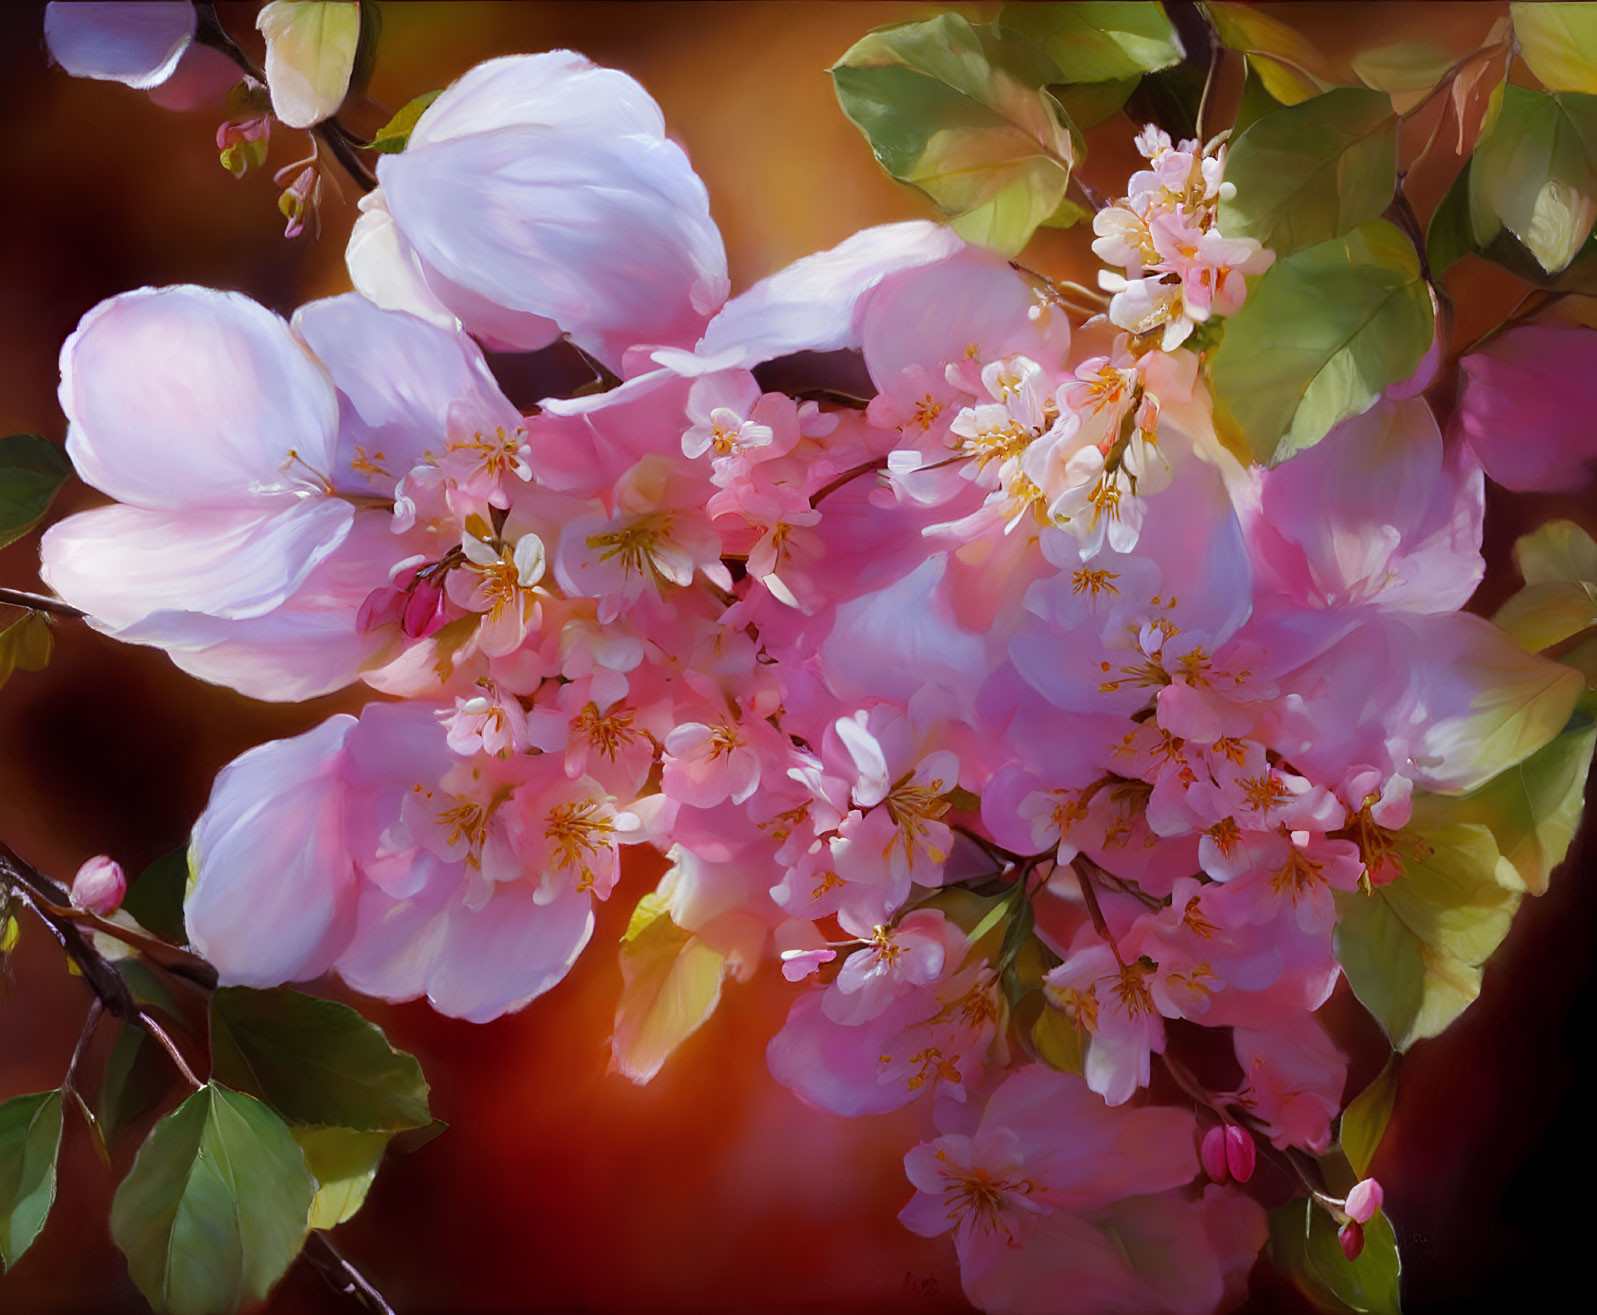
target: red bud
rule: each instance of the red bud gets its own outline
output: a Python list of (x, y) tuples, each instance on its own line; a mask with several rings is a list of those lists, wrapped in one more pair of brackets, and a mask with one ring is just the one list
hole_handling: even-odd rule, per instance
[(1355, 1261), (1361, 1253), (1364, 1245), (1364, 1231), (1360, 1222), (1350, 1221), (1339, 1232), (1338, 1236), (1344, 1255), (1349, 1262)]
[(1231, 1177), (1239, 1184), (1249, 1182), (1254, 1172), (1256, 1161), (1256, 1147), (1252, 1136), (1244, 1129), (1235, 1125), (1225, 1127), (1225, 1156)]
[(1200, 1157), (1205, 1171), (1212, 1180), (1222, 1184), (1228, 1181), (1228, 1158), (1226, 1136), (1226, 1128), (1217, 1124), (1205, 1134), (1201, 1142)]

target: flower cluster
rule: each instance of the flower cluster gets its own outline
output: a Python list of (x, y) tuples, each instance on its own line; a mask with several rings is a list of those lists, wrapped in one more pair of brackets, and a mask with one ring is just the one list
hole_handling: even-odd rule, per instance
[[(1225, 156), (1148, 131), (1126, 198), (1095, 218), (1108, 313), (1075, 327), (1045, 282), (927, 222), (868, 229), (733, 296), (704, 189), (637, 83), (564, 52), (484, 63), (427, 108), (403, 153), (384, 156), (347, 252), (356, 293), (301, 306), (290, 323), (236, 294), (186, 287), (134, 291), (93, 309), (63, 349), (61, 393), (76, 470), (116, 502), (65, 520), (44, 539), (45, 579), (107, 634), (165, 649), (185, 670), (265, 699), (304, 699), (360, 680), (387, 697), (226, 767), (194, 832), (187, 928), (226, 982), (264, 986), (336, 972), (355, 989), (480, 1021), (526, 1004), (568, 972), (622, 875), (621, 847), (644, 842), (670, 855), (660, 913), (738, 977), (773, 959), (801, 989), (768, 1054), (773, 1074), (809, 1102), (851, 1116), (924, 1103), (939, 1135), (908, 1152), (910, 1229), (954, 1234), (968, 1294), (987, 1311), (1206, 1311), (1237, 1301), (1265, 1233), (1263, 1210), (1244, 1192), (1258, 1140), (1284, 1152), (1326, 1149), (1347, 1063), (1314, 1016), (1338, 982), (1336, 901), (1390, 883), (1423, 844), (1406, 831), (1415, 790), (1468, 790), (1511, 761), (1503, 710), (1533, 696), (1562, 725), (1580, 681), (1461, 609), (1481, 575), (1481, 468), (1415, 397), (1385, 397), (1319, 447), (1271, 471), (1243, 463), (1217, 435), (1192, 326), (1235, 312), (1271, 253), (1215, 230)], [(601, 366), (611, 387), (513, 405), (482, 348), (531, 352), (564, 338)], [(1235, 1062), (1198, 1109), (1134, 1100), (1194, 1028), (1219, 1029)], [(653, 1071), (617, 1043), (623, 1071)]]

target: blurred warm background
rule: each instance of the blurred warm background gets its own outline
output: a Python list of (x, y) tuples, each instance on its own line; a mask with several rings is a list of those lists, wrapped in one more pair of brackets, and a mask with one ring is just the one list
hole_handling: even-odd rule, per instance
[[(849, 1123), (805, 1109), (768, 1078), (762, 1051), (792, 992), (775, 974), (729, 991), (718, 1014), (645, 1090), (605, 1073), (605, 1039), (620, 979), (610, 947), (654, 872), (640, 868), (603, 913), (593, 946), (567, 981), (518, 1016), (480, 1027), (439, 1018), (422, 1006), (362, 1006), (423, 1061), (449, 1134), (409, 1156), (391, 1156), (362, 1214), (335, 1234), (400, 1311), (935, 1312), (964, 1310), (950, 1247), (909, 1235), (893, 1218), (909, 1194), (898, 1158), (920, 1136), (918, 1115)], [(0, 249), (0, 428), (65, 436), (55, 394), (58, 345), (99, 299), (141, 284), (197, 282), (241, 289), (284, 314), (304, 300), (348, 289), (341, 255), (354, 207), (331, 202), (321, 241), (284, 242), (268, 172), (305, 153), (303, 134), (279, 132), (268, 168), (236, 182), (215, 163), (215, 113), (170, 114), (122, 86), (76, 81), (45, 65), (40, 3), (0, 6), (0, 174), (8, 197)], [(1405, 1063), (1398, 1109), (1376, 1167), (1403, 1245), (1409, 1311), (1517, 1310), (1567, 1281), (1584, 1291), (1585, 1226), (1597, 1165), (1574, 1066), (1592, 1037), (1597, 846), (1587, 833), (1548, 897), (1527, 903), (1478, 1003), (1444, 1039), (1420, 1044)], [(358, 132), (489, 55), (570, 46), (635, 75), (656, 97), (708, 186), (737, 287), (868, 224), (924, 214), (918, 200), (886, 179), (834, 104), (824, 69), (867, 28), (932, 12), (925, 6), (886, 3), (388, 4), (372, 101), (345, 114)], [(182, 843), (218, 768), (243, 749), (359, 705), (359, 690), (293, 707), (258, 704), (180, 675), (163, 656), (63, 625), (49, 671), (18, 674), (0, 694), (0, 837), (62, 881), (96, 851), (115, 855), (132, 871)], [(0, 1286), (4, 1313), (142, 1311), (105, 1224), (113, 1181), (69, 1110), (60, 1193), (45, 1234)], [(0, 1097), (58, 1085), (89, 999), (39, 926), (29, 924), (0, 998)], [(1342, 4), (1292, 5), (1290, 18), (1329, 51), (1417, 37), (1450, 45), (1479, 38), (1502, 4)], [(1516, 534), (1553, 514), (1597, 524), (1589, 499), (1494, 498), (1489, 505), (1487, 611), (1515, 584), (1506, 554)], [(1473, 262), (1460, 285), (1462, 342), (1500, 317), (1518, 293), (1508, 280)], [(353, 1310), (297, 1266), (268, 1303), (273, 1313)], [(1087, 179), (1113, 191), (1128, 152), (1122, 128), (1096, 131)], [(0, 582), (35, 588), (36, 534), (0, 553)], [(1037, 262), (1086, 273), (1085, 236), (1047, 234)], [(1416, 183), (1424, 216), (1457, 167), (1445, 149)], [(254, 4), (221, 4), (223, 25), (255, 53)], [(1296, 1311), (1295, 1296), (1261, 1277), (1249, 1311)], [(1371, 1036), (1337, 1000), (1362, 1083)], [(57, 515), (94, 504), (97, 495), (74, 481), (56, 502)], [(94, 1074), (116, 1029), (104, 1027), (87, 1065)]]

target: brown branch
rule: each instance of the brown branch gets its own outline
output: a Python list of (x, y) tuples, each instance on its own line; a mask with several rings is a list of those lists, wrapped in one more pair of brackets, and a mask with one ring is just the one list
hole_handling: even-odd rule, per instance
[(0, 587), (0, 604), (19, 607), (73, 619), (84, 619), (87, 613), (60, 600), (49, 596), (10, 588)]
[(809, 498), (812, 508), (828, 496), (859, 476), (886, 468), (885, 459), (874, 459), (847, 470), (823, 486)]

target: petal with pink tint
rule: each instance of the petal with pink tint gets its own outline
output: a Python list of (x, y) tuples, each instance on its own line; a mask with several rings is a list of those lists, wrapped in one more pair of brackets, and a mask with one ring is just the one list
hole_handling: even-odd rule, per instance
[(422, 117), (406, 151), (378, 163), (385, 203), (403, 239), (417, 254), (432, 292), (472, 330), (510, 348), (542, 347), (560, 331), (616, 369), (633, 344), (691, 347), (728, 292), (724, 247), (709, 214), (707, 194), (681, 149), (658, 132), (658, 111), (632, 80), (563, 53), (499, 60), (447, 91)]
[(196, 12), (190, 0), (152, 0), (148, 3), (58, 3), (46, 5), (44, 24), (45, 37), (51, 56), (72, 76), (120, 82), (138, 89), (154, 88), (169, 80), (192, 41), (196, 27)]
[(477, 428), (518, 428), (522, 418), (501, 392), (476, 344), (462, 334), (449, 331), (405, 313), (382, 310), (363, 297), (347, 294), (309, 303), (294, 313), (293, 328), (329, 373), (340, 397), (341, 412), (335, 468), (330, 472), (337, 486), (392, 494), (393, 484), (428, 453), (440, 453), (458, 424), (468, 422)]
[(335, 453), (337, 401), (329, 381), (279, 317), (240, 294), (181, 286), (142, 289), (107, 300), (89, 312), (62, 348), (60, 402), (71, 423), (66, 447), (82, 479), (121, 501), (149, 508), (234, 507), (273, 493), (326, 493)]
[(341, 713), (299, 737), (264, 744), (246, 752), (219, 772), (208, 803), (194, 829), (189, 858), (194, 875), (184, 906), (190, 943), (219, 970), (222, 983), (264, 987), (315, 977), (331, 967), (346, 944), (354, 922), (357, 877), (341, 831), (343, 792), (339, 779), (343, 745), (357, 721)]
[(98, 629), (141, 643), (141, 623), (165, 613), (193, 613), (227, 619), (256, 618), (281, 605), (344, 540), (353, 521), (354, 509), (342, 501), (280, 498), (258, 501), (255, 506), (192, 510), (179, 517), (167, 511), (115, 504), (69, 517), (47, 532), (41, 548), (43, 578), (66, 599), (89, 613)]
[(965, 249), (965, 242), (945, 226), (921, 220), (867, 228), (829, 250), (804, 257), (738, 295), (708, 324), (695, 355), (714, 362), (714, 368), (749, 368), (764, 361), (802, 351), (824, 352), (860, 346), (856, 312), (861, 298), (893, 272), (945, 259)]

